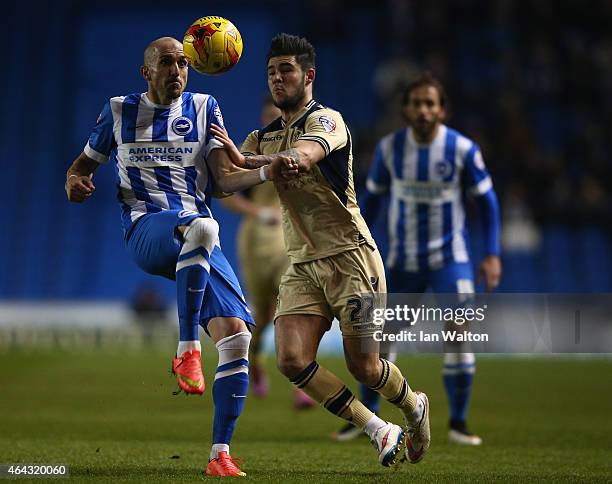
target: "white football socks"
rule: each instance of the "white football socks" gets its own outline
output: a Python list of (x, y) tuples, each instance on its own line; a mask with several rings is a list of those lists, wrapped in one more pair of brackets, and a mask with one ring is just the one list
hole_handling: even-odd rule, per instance
[(410, 423), (414, 424), (418, 423), (421, 418), (422, 418), (425, 407), (423, 397), (419, 394), (417, 394), (415, 410), (410, 414), (405, 414), (406, 418)]
[(195, 350), (199, 351), (201, 354), (201, 344), (199, 340), (193, 341), (179, 341), (178, 347), (176, 353), (177, 357), (182, 356), (185, 352)]
[(368, 421), (363, 429), (370, 439), (373, 439), (376, 431), (387, 424), (386, 422), (376, 415), (374, 414)]
[(229, 445), (227, 444), (213, 444), (211, 450), (209, 460), (212, 460), (217, 458), (219, 452), (224, 451), (229, 455)]

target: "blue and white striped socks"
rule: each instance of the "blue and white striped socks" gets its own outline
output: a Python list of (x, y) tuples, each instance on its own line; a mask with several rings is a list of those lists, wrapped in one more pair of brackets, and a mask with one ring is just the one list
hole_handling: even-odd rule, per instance
[(446, 353), (444, 357), (443, 377), (450, 408), (451, 421), (465, 422), (475, 370), (475, 357), (474, 353)]
[(213, 386), (213, 399), (215, 407), (215, 412), (213, 428), (213, 445), (210, 456), (211, 460), (217, 457), (217, 452), (221, 450), (229, 451), (229, 446), (237, 420), (242, 412), (247, 394), (249, 381), (248, 372), (248, 350), (251, 337), (250, 332), (241, 332), (219, 340), (216, 345), (219, 353), (219, 361)]
[[(184, 241), (178, 259), (176, 268), (177, 300), (179, 320), (179, 341), (186, 342), (193, 342), (199, 339), (198, 330), (200, 318), (200, 312), (210, 272), (210, 256), (218, 239), (218, 223), (210, 218), (199, 218), (192, 221), (183, 234)], [(177, 351), (177, 356), (181, 355)]]

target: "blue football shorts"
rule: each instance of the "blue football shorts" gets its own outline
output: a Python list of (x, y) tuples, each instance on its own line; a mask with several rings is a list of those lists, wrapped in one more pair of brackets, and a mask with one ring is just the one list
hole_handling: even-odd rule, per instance
[[(422, 294), (429, 291), (435, 294), (444, 294), (453, 295), (452, 297), (434, 298), (441, 307), (463, 307), (468, 306), (472, 303), (474, 292), (474, 277), (471, 263), (461, 263), (451, 262), (439, 269), (411, 272), (392, 268), (388, 270), (388, 276), (387, 285), (389, 293), (400, 294)], [(395, 350), (395, 342), (386, 350), (392, 354)], [(456, 352), (458, 347), (453, 346), (449, 351)]]
[[(126, 237), (126, 246), (129, 253), (138, 266), (147, 273), (175, 280), (176, 265), (182, 244), (182, 236), (177, 227), (188, 224), (196, 218), (205, 216), (194, 212), (179, 210), (165, 210), (160, 212), (145, 215), (138, 219)], [(200, 324), (205, 330), (210, 319), (216, 317), (237, 317), (249, 324), (255, 325), (237, 278), (232, 268), (217, 243), (210, 257), (210, 277), (204, 293)]]
[(440, 269), (434, 270), (428, 270), (417, 272), (410, 272), (393, 268), (389, 269), (388, 274), (387, 286), (389, 293), (423, 293), (430, 289), (433, 293), (446, 293), (451, 294), (455, 293), (468, 294), (474, 293), (474, 276), (472, 267), (470, 263), (461, 263), (451, 262)]

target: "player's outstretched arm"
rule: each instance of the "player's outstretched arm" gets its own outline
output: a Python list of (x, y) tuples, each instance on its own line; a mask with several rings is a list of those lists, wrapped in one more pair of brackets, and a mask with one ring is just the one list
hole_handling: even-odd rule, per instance
[(269, 180), (271, 181), (283, 178), (288, 179), (298, 176), (298, 168), (296, 163), (291, 159), (287, 157), (277, 157), (271, 163), (264, 165), (259, 169), (245, 169), (234, 165), (225, 150), (221, 149), (213, 149), (209, 155), (207, 162), (216, 185), (222, 192), (231, 193), (244, 190)]
[(233, 142), (226, 129), (215, 124), (210, 124), (210, 130), (213, 134), (215, 138), (223, 144), (224, 149), (232, 163), (237, 166), (243, 168), (257, 168), (260, 166), (246, 166), (245, 158)]
[(211, 123), (210, 129), (217, 140), (221, 142), (229, 158), (233, 164), (241, 168), (252, 169), (256, 169), (272, 163), (274, 159), (279, 158), (275, 155), (243, 155), (232, 141), (226, 129)]
[(317, 142), (313, 141), (302, 140), (295, 143), (290, 149), (280, 153), (293, 159), (297, 164), (300, 172), (309, 172), (315, 164), (324, 159), (326, 155), (324, 148)]
[(92, 159), (82, 152), (74, 161), (67, 171), (66, 178), (65, 188), (69, 202), (81, 203), (91, 196), (95, 190), (95, 186), (92, 181), (92, 177), (99, 163)]
[(315, 164), (322, 160), (326, 155), (324, 150), (319, 143), (312, 141), (298, 141), (293, 147), (275, 154), (267, 155), (249, 155), (244, 157), (246, 165), (255, 167), (273, 163), (280, 159), (286, 164), (292, 162), (297, 166), (299, 172), (309, 172)]
[(222, 143), (224, 148), (233, 164), (242, 168), (253, 169), (273, 163), (277, 160), (281, 160), (287, 165), (290, 159), (297, 164), (300, 171), (310, 171), (313, 165), (322, 160), (325, 156), (325, 152), (321, 145), (314, 141), (298, 141), (292, 148), (275, 154), (261, 155), (243, 155), (235, 145), (224, 128), (211, 124), (210, 129), (216, 139)]

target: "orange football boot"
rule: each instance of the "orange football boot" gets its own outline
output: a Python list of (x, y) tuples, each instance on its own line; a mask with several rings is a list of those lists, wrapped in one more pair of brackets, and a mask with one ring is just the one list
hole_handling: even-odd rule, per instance
[(242, 472), (236, 463), (239, 459), (231, 458), (228, 453), (224, 451), (219, 451), (216, 459), (210, 460), (204, 474), (211, 476), (246, 476), (245, 472)]
[(175, 357), (173, 360), (172, 372), (177, 378), (179, 390), (173, 393), (178, 394), (182, 390), (187, 394), (195, 394), (202, 395), (205, 389), (205, 382), (202, 370), (201, 355), (200, 351), (195, 350), (191, 350), (184, 353), (179, 357)]

